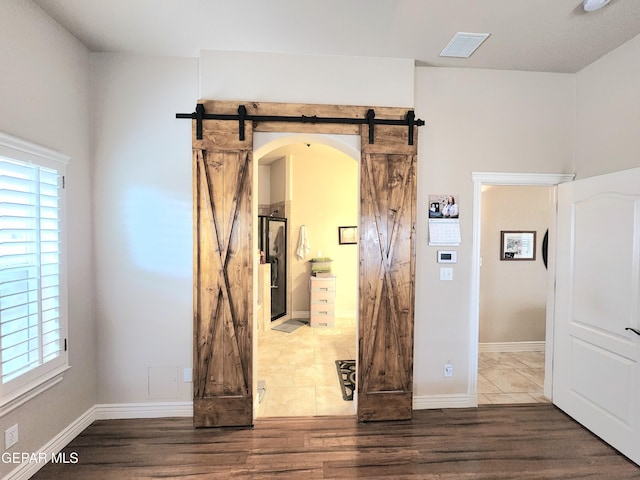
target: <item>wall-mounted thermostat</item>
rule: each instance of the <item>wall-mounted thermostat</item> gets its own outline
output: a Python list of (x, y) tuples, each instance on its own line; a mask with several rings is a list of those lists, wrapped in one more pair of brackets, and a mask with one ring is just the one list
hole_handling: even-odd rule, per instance
[(457, 252), (455, 251), (443, 251), (439, 250), (437, 253), (437, 259), (438, 263), (457, 263)]

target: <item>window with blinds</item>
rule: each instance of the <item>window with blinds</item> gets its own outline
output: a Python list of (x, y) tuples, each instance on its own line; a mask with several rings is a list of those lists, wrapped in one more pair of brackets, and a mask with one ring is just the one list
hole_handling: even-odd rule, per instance
[(66, 322), (63, 303), (62, 246), (62, 210), (63, 174), (58, 168), (4, 156), (0, 147), (0, 369), (2, 392), (6, 394), (8, 385), (17, 384), (21, 386), (60, 364), (60, 360), (66, 361)]

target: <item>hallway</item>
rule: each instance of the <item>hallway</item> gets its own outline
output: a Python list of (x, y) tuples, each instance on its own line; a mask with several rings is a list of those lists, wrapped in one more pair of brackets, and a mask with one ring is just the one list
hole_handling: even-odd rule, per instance
[(266, 381), (266, 389), (258, 410), (257, 417), (349, 415), (355, 415), (354, 401), (346, 401), (342, 398), (335, 361), (339, 360), (356, 359), (356, 318), (337, 317), (334, 327), (326, 328), (303, 326), (290, 333), (271, 330), (258, 332), (258, 356), (257, 379)]
[(528, 352), (480, 352), (479, 357), (478, 386), (478, 404), (507, 404), (530, 403), (549, 403), (549, 399), (543, 396), (544, 382), (544, 352), (526, 351)]

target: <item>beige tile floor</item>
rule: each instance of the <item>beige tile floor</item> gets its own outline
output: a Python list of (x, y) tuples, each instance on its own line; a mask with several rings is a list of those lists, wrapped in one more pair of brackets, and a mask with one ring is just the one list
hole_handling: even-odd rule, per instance
[(291, 333), (270, 330), (258, 332), (258, 349), (257, 378), (266, 382), (266, 389), (258, 408), (257, 417), (351, 415), (355, 415), (354, 402), (343, 400), (339, 383), (335, 360), (356, 358), (356, 323), (354, 318), (337, 318), (334, 327), (317, 327), (303, 326)]
[[(356, 358), (356, 326), (354, 318), (336, 318), (336, 326), (324, 328), (301, 327), (291, 333), (270, 330), (258, 332), (258, 362), (257, 371), (258, 379), (266, 381), (266, 389), (259, 406), (257, 417), (345, 415), (355, 415), (354, 401), (343, 401), (334, 360)], [(544, 370), (544, 352), (480, 352), (479, 357), (478, 404), (549, 403), (543, 394)]]
[(481, 352), (479, 356), (478, 389), (478, 404), (532, 403), (549, 403), (548, 399), (543, 395), (544, 377), (544, 352)]

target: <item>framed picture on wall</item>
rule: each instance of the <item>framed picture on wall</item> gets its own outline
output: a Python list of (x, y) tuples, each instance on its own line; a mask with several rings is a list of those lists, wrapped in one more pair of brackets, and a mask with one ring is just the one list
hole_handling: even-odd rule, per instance
[(501, 231), (500, 248), (500, 260), (512, 261), (517, 260), (525, 260), (532, 261), (536, 259), (536, 231)]
[(339, 244), (343, 245), (344, 244), (357, 244), (358, 235), (357, 232), (357, 226), (344, 226), (342, 227), (338, 227), (339, 239)]

